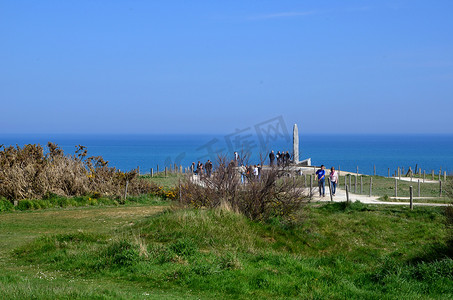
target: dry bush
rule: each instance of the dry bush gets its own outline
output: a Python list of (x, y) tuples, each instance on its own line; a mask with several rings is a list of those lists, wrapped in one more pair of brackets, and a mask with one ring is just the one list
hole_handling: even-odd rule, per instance
[(288, 167), (277, 167), (266, 169), (261, 171), (261, 178), (255, 178), (250, 174), (247, 175), (247, 184), (241, 184), (240, 174), (234, 162), (229, 162), (223, 157), (219, 157), (216, 170), (210, 178), (204, 177), (199, 181), (195, 181), (189, 176), (181, 187), (181, 203), (190, 206), (198, 208), (204, 207), (211, 208), (226, 206), (245, 215), (251, 219), (256, 220), (264, 220), (274, 216), (280, 216), (289, 217), (301, 208), (304, 204), (308, 202), (308, 197), (303, 192), (303, 190), (297, 187), (292, 179), (286, 175), (290, 174)]
[(108, 162), (104, 161), (102, 157), (87, 157), (87, 149), (83, 146), (77, 146), (76, 154), (72, 156), (65, 155), (63, 151), (57, 145), (48, 142), (46, 154), (43, 147), (39, 145), (26, 145), (22, 148), (19, 146), (1, 147), (0, 156), (0, 195), (11, 200), (42, 198), (50, 193), (65, 196), (79, 196), (89, 194), (115, 195), (119, 196), (124, 193), (126, 182), (128, 182), (128, 194), (137, 195), (149, 192), (152, 187), (152, 183), (137, 179), (135, 171), (124, 173), (108, 166)]

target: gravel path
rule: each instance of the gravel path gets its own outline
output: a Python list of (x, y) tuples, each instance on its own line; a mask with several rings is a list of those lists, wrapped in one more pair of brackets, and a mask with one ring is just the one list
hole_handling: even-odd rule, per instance
[[(371, 204), (394, 205), (410, 205), (409, 201), (407, 202), (392, 202), (382, 201), (378, 200), (379, 196), (372, 196), (349, 193), (349, 198), (351, 202), (359, 201), (366, 204)], [(314, 196), (311, 202), (330, 202), (330, 197), (329, 190), (326, 186), (326, 193), (325, 197), (319, 197), (318, 187), (313, 188), (313, 192)], [(336, 196), (333, 196), (333, 202), (342, 202), (346, 201), (346, 191), (342, 189), (337, 189)], [(416, 206), (447, 206), (450, 204), (436, 203), (418, 203), (414, 202), (413, 205)], [(309, 193), (309, 188), (307, 188), (305, 193)], [(414, 197), (415, 200), (419, 198)]]

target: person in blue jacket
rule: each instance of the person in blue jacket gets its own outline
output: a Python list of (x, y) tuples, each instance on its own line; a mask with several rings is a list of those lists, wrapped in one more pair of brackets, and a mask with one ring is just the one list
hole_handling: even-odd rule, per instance
[(323, 165), (321, 165), (321, 167), (316, 173), (318, 181), (319, 193), (320, 197), (322, 195), (324, 198), (325, 194), (325, 177), (326, 173), (325, 170), (325, 166)]

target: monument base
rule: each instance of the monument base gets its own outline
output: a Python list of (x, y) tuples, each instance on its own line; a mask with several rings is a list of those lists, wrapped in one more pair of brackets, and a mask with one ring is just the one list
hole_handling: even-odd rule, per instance
[(311, 158), (307, 158), (307, 159), (300, 161), (294, 165), (298, 166), (311, 166)]

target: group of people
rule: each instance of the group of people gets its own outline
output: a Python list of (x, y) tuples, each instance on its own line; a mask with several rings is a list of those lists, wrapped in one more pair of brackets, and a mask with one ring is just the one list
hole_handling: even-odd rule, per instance
[[(245, 183), (247, 180), (254, 179), (258, 180), (261, 177), (262, 165), (245, 165), (241, 164), (238, 169), (241, 176), (241, 183)], [(204, 164), (199, 161), (196, 166), (194, 161), (191, 166), (191, 171), (195, 174), (202, 176), (206, 174), (207, 177), (211, 177), (213, 166), (212, 162), (208, 159), (206, 163)], [(278, 151), (276, 156), (272, 150), (269, 155), (270, 166), (273, 166), (276, 159), (278, 166), (288, 164), (290, 160), (290, 155), (287, 150), (286, 153)], [(325, 185), (327, 173), (323, 164), (316, 172), (317, 180), (318, 180), (319, 196), (325, 197)], [(334, 197), (336, 192), (336, 187), (339, 181), (339, 176), (334, 167), (331, 167), (329, 175), (330, 187)], [(234, 159), (230, 162), (237, 166), (239, 157), (236, 151), (234, 154)]]
[(278, 151), (275, 155), (273, 149), (269, 154), (269, 158), (270, 166), (274, 166), (274, 162), (276, 159), (277, 165), (277, 166), (281, 166), (289, 164), (291, 160), (291, 156), (287, 150), (286, 153), (283, 151)]
[(253, 179), (257, 180), (261, 178), (261, 174), (262, 166), (260, 165), (248, 165), (244, 166), (242, 163), (240, 167), (239, 166), (239, 171), (241, 175), (241, 182), (243, 185), (246, 181), (247, 180)]
[(203, 176), (206, 172), (206, 175), (207, 177), (211, 177), (213, 165), (212, 162), (208, 159), (206, 163), (203, 165), (204, 164), (199, 161), (198, 162), (196, 166), (195, 167), (195, 162), (192, 162), (191, 168), (191, 172), (198, 175)]
[[(326, 175), (325, 166), (323, 165), (322, 164), (320, 169), (316, 171), (317, 179), (318, 180), (319, 196), (325, 197), (325, 181)], [(338, 183), (339, 177), (337, 172), (334, 167), (331, 167), (329, 176), (330, 182), (330, 187), (332, 192), (332, 196), (335, 196), (336, 191), (336, 187)]]

